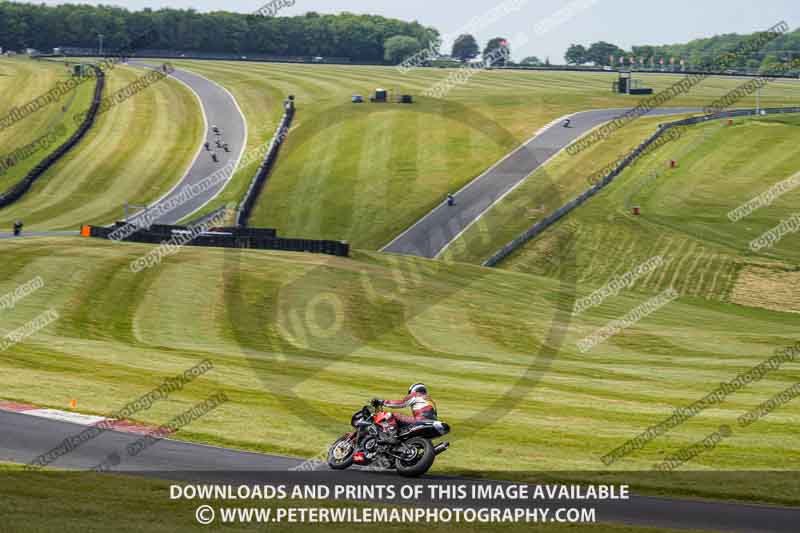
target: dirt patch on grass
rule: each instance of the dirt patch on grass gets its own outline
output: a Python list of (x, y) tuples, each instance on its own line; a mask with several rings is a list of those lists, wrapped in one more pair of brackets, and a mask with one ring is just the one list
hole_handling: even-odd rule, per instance
[(790, 271), (779, 267), (747, 266), (741, 270), (734, 286), (731, 296), (731, 301), (738, 304), (780, 311), (800, 313), (800, 271)]

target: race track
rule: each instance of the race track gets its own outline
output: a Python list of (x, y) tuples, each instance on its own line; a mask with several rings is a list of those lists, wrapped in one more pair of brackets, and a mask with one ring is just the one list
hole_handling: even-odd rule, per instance
[[(189, 169), (179, 182), (164, 196), (149, 207), (172, 205), (178, 205), (164, 210), (169, 212), (155, 219), (155, 223), (164, 224), (174, 224), (196, 212), (211, 200), (225, 187), (232, 176), (232, 171), (222, 179), (214, 179), (211, 186), (203, 188), (202, 192), (192, 192), (186, 188), (199, 184), (230, 163), (234, 171), (242, 157), (247, 137), (247, 128), (246, 121), (236, 101), (229, 91), (213, 81), (191, 72), (175, 69), (170, 75), (187, 86), (197, 95), (204, 113), (206, 135), (204, 142), (209, 141), (218, 158), (217, 163), (212, 160), (211, 153), (201, 145)], [(210, 129), (216, 125), (220, 130), (222, 140), (229, 145), (229, 152), (215, 148), (216, 137)], [(141, 62), (131, 61), (131, 65), (149, 68), (158, 67)], [(135, 216), (128, 219), (134, 220)]]
[[(127, 445), (140, 439), (141, 435), (107, 431), (55, 461), (53, 467), (81, 470), (94, 468), (116, 452), (122, 460), (113, 471), (180, 481), (235, 484), (255, 484), (291, 480), (288, 470), (301, 464), (301, 460), (167, 440), (162, 440), (132, 459), (125, 452)], [(756, 532), (795, 533), (800, 519), (800, 509), (703, 501), (634, 496), (628, 501), (591, 502), (597, 510), (598, 520), (656, 527), (687, 528), (725, 532)], [(65, 438), (79, 434), (86, 426), (11, 412), (0, 411), (0, 460), (25, 464), (59, 445)], [(337, 482), (354, 481), (386, 481), (391, 474), (349, 471), (334, 474)], [(448, 479), (439, 476), (432, 479)]]
[[(562, 127), (563, 117), (544, 128), (533, 138), (476, 178), (455, 194), (456, 206), (449, 206), (444, 203), (438, 206), (387, 245), (381, 251), (385, 252), (431, 258), (435, 258), (454, 240), (491, 207), (520, 184), (538, 168), (546, 163), (578, 138), (595, 128), (623, 114), (628, 109), (606, 109), (580, 112), (570, 116), (572, 122), (569, 128)], [(644, 116), (662, 116), (702, 112), (697, 108), (665, 108), (653, 110)], [(587, 169), (587, 175), (598, 169)]]
[[(622, 110), (599, 110), (573, 114), (571, 129), (554, 122), (538, 135), (459, 191), (456, 206), (440, 205), (384, 248), (386, 252), (435, 258), (455, 238), (505, 195), (541, 166), (583, 134), (620, 114)], [(279, 479), (303, 460), (241, 451), (164, 439), (135, 457), (125, 454), (127, 445), (140, 439), (141, 435), (108, 431), (55, 461), (51, 466), (73, 470), (86, 470), (97, 466), (115, 453), (123, 460), (112, 470), (125, 473), (188, 481), (239, 483), (249, 484)], [(603, 502), (597, 506), (599, 520), (647, 526), (733, 532), (795, 532), (800, 521), (800, 509), (718, 502), (637, 496), (626, 502)], [(246, 125), (236, 103), (228, 92), (205, 78), (183, 71), (175, 71), (173, 75), (191, 87), (200, 97), (208, 122), (219, 126), (231, 148), (216, 165), (202, 148), (185, 177), (159, 203), (176, 198), (183, 188), (200, 182), (227, 163), (240, 161), (246, 137)], [(65, 438), (79, 434), (86, 426), (0, 410), (0, 460), (24, 464), (59, 445)], [(226, 185), (226, 181), (180, 205), (157, 222), (174, 223), (193, 213), (214, 197)], [(336, 474), (338, 480), (386, 479), (387, 474), (352, 471)], [(651, 115), (666, 115), (699, 112), (689, 108), (655, 110)], [(77, 232), (42, 232), (23, 236), (73, 235)], [(10, 234), (0, 232), (0, 239), (10, 238)]]

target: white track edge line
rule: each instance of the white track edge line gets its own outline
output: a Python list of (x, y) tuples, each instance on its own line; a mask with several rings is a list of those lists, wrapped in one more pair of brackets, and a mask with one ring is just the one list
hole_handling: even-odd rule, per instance
[[(200, 144), (194, 158), (190, 163), (181, 177), (166, 193), (156, 200), (148, 204), (148, 209), (159, 204), (176, 191), (181, 184), (188, 176), (192, 168), (199, 159), (204, 147), (203, 140)], [(169, 74), (168, 76), (183, 85), (190, 90), (197, 100), (201, 109), (204, 123), (204, 140), (208, 135), (208, 119), (203, 101), (195, 90), (188, 84), (182, 80)], [(140, 68), (155, 70), (159, 69), (142, 63)], [(134, 219), (137, 215), (133, 215), (128, 219)], [(127, 66), (133, 66), (129, 62)]]
[[(237, 100), (229, 90), (217, 82), (190, 70), (183, 69), (184, 72), (199, 77), (216, 86), (228, 94), (237, 109), (244, 125), (244, 137), (240, 151), (233, 170), (230, 176), (215, 194), (205, 202), (194, 210), (179, 219), (181, 220), (190, 217), (202, 209), (217, 197), (227, 186), (233, 178), (237, 171), (243, 157), (248, 141), (249, 132), (246, 118)], [(181, 184), (188, 175), (199, 158), (203, 151), (204, 143), (208, 136), (209, 129), (207, 113), (202, 100), (197, 92), (187, 83), (173, 76), (169, 76), (188, 88), (195, 96), (200, 104), (204, 122), (204, 137), (193, 160), (180, 180), (166, 193), (160, 198), (149, 205), (148, 207), (153, 207), (163, 201), (180, 187)], [(152, 67), (143, 64), (143, 68), (148, 68), (152, 70), (157, 70)]]
[(249, 132), (247, 120), (235, 96), (226, 88), (220, 84), (210, 79), (191, 71), (186, 71), (205, 79), (216, 85), (229, 95), (238, 111), (244, 125), (244, 138), (240, 152), (233, 170), (230, 176), (214, 195), (192, 212), (183, 217), (183, 219), (190, 217), (195, 214), (219, 196), (227, 187), (233, 179), (235, 175), (240, 169), (239, 167), (248, 144), (248, 140)]

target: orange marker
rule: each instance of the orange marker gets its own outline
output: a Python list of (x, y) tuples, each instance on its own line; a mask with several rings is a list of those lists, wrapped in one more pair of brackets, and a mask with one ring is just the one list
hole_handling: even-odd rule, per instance
[(76, 399), (72, 399), (70, 402), (70, 408), (72, 409), (76, 409), (77, 407), (77, 401)]

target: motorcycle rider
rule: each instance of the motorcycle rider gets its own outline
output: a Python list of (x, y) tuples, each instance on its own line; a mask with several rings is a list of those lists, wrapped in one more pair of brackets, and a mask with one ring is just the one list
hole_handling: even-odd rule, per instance
[(400, 400), (388, 400), (374, 399), (372, 403), (374, 407), (383, 406), (392, 409), (401, 409), (406, 407), (410, 407), (414, 417), (394, 414), (399, 424), (413, 424), (414, 422), (428, 420), (437, 420), (437, 410), (434, 402), (428, 393), (427, 388), (423, 383), (414, 383), (408, 390), (408, 395)]

